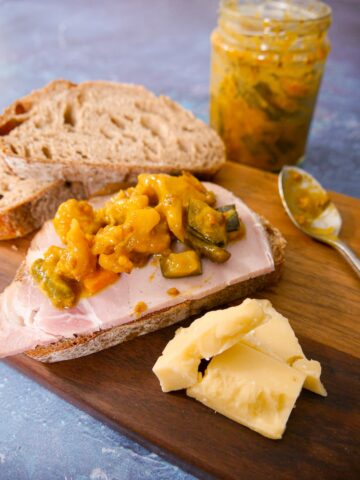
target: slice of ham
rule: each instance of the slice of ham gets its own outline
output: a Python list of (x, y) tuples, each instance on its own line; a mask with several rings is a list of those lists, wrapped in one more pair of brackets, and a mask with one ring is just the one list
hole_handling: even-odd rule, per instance
[[(14, 355), (31, 349), (38, 345), (46, 345), (57, 341), (62, 338), (71, 338), (75, 335), (87, 334), (130, 322), (146, 314), (163, 309), (188, 300), (204, 297), (229, 285), (269, 273), (274, 270), (274, 262), (266, 234), (258, 216), (230, 192), (219, 186), (211, 183), (204, 183), (207, 189), (215, 193), (218, 205), (235, 204), (240, 218), (245, 225), (246, 233), (245, 238), (227, 245), (232, 257), (224, 264), (216, 264), (207, 259), (203, 259), (203, 275), (177, 279), (167, 279), (162, 276), (159, 265), (152, 260), (143, 268), (135, 269), (129, 274), (122, 274), (119, 280), (96, 295), (83, 299), (73, 308), (61, 310), (55, 308), (26, 272), (22, 281), (14, 281), (3, 293), (0, 298), (0, 357)], [(62, 245), (50, 220), (43, 227), (33, 239), (26, 258), (27, 271), (35, 259), (40, 258), (50, 245)], [(139, 315), (134, 308), (140, 302), (146, 302), (147, 309)], [(180, 293), (176, 296), (171, 296), (166, 292), (175, 287)]]

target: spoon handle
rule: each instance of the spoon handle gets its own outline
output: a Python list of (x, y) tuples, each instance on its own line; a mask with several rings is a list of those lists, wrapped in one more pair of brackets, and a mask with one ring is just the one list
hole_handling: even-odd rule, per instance
[(360, 278), (360, 260), (352, 249), (345, 243), (341, 240), (339, 239), (335, 239), (337, 240), (330, 240), (328, 243), (332, 246), (338, 250), (338, 251), (349, 264), (357, 274)]

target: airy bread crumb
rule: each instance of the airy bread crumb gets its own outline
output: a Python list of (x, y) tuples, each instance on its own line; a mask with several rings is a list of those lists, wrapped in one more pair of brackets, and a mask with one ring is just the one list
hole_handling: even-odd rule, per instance
[(142, 86), (101, 81), (85, 82), (78, 85), (64, 80), (57, 80), (13, 103), (0, 118), (0, 156), (14, 173), (24, 178), (32, 177), (46, 181), (57, 179), (83, 182), (89, 195), (107, 183), (134, 180), (139, 172), (157, 172), (177, 173), (185, 169), (205, 178), (211, 177), (225, 162), (225, 151), (223, 143), (215, 131), (175, 102), (164, 96), (158, 97)]

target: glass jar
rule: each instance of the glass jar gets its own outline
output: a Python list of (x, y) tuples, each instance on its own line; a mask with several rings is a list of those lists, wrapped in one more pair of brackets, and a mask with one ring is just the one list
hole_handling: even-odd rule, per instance
[(331, 8), (318, 0), (221, 0), (218, 27), (211, 33), (212, 51), (210, 92), (210, 122), (224, 140), (228, 159), (266, 170), (277, 171), (285, 164), (299, 164), (303, 159), (309, 130), (327, 56), (330, 48), (327, 33), (331, 20)]

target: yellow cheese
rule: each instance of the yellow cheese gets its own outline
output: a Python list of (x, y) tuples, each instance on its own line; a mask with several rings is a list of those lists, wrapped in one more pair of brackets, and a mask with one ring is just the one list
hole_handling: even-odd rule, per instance
[(228, 349), (240, 340), (243, 335), (263, 323), (266, 319), (262, 306), (257, 300), (247, 299), (241, 305), (223, 310), (209, 312), (195, 321), (187, 328), (178, 329), (173, 339), (169, 342), (153, 367), (153, 371), (160, 381), (161, 387), (164, 392), (186, 388), (197, 382), (198, 374), (198, 369), (201, 359), (208, 359)]
[(321, 372), (321, 365), (318, 361), (312, 360), (308, 360), (305, 358), (296, 360), (292, 365), (295, 369), (303, 372), (306, 376), (304, 387), (309, 390), (313, 392), (323, 396), (328, 396), (325, 388), (320, 380)]
[(320, 379), (321, 371), (321, 366), (319, 362), (307, 359), (288, 320), (273, 308), (271, 304), (268, 300), (259, 300), (264, 310), (265, 314), (269, 317), (269, 321), (246, 334), (241, 341), (254, 348), (273, 357), (283, 361), (303, 372), (307, 375), (304, 385), (304, 387), (323, 396), (327, 395), (326, 391)]
[(203, 377), (198, 373), (198, 382), (186, 390), (188, 395), (195, 398), (207, 406), (269, 438), (280, 439), (285, 429), (290, 414), (301, 391), (305, 378), (305, 374), (291, 367), (285, 363), (247, 346), (240, 342), (211, 360)]

